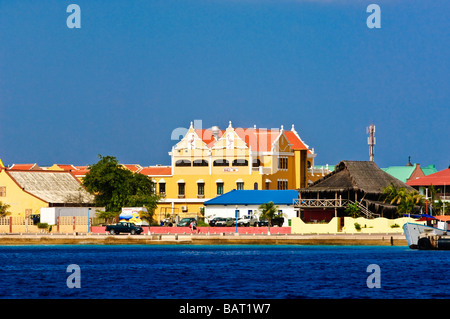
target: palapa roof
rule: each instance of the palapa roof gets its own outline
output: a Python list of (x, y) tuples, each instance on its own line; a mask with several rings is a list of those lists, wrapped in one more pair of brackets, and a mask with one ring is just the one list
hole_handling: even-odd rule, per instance
[(386, 187), (392, 184), (399, 188), (403, 187), (409, 190), (413, 191), (414, 189), (381, 169), (372, 161), (341, 161), (335, 168), (335, 170), (329, 174), (318, 180), (306, 188), (300, 189), (299, 192), (304, 193), (331, 192), (336, 192), (359, 191), (369, 194), (381, 194)]
[(86, 204), (94, 202), (94, 197), (83, 188), (80, 183), (70, 172), (60, 171), (52, 171), (38, 170), (34, 171), (12, 170), (7, 170), (8, 175), (15, 181), (17, 185), (30, 194), (41, 199), (46, 202), (51, 203), (70, 203), (72, 204), (81, 201)]

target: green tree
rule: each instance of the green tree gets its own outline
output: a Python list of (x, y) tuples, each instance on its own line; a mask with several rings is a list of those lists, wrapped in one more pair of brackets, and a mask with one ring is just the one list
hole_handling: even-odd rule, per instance
[(154, 220), (154, 216), (157, 205), (152, 205), (154, 206), (144, 206), (147, 210), (148, 211), (143, 210), (139, 212), (139, 215), (141, 219), (146, 220), (149, 225), (149, 227), (151, 226)]
[(7, 204), (0, 201), (0, 218), (3, 217), (9, 216), (12, 213), (9, 211), (10, 205)]
[(276, 206), (271, 200), (270, 202), (262, 204), (261, 204), (258, 209), (262, 212), (261, 213), (259, 217), (261, 221), (261, 219), (266, 219), (268, 222), (269, 231), (270, 233), (270, 228), (272, 225), (272, 220), (280, 215), (279, 212), (278, 206)]
[(345, 209), (345, 212), (351, 216), (351, 217), (355, 218), (360, 216), (360, 208), (357, 202), (355, 203), (348, 203)]
[(116, 213), (116, 216), (119, 215), (122, 207), (139, 207), (143, 206), (156, 207), (159, 198), (154, 191), (154, 183), (146, 176), (142, 174), (133, 172), (122, 167), (116, 158), (111, 156), (104, 156), (99, 155), (99, 161), (95, 164), (89, 166), (89, 171), (84, 178), (82, 183), (86, 190), (95, 196), (95, 205), (99, 207), (105, 207), (105, 211)]
[(424, 200), (424, 196), (420, 194), (416, 191), (408, 191), (405, 187), (397, 188), (395, 185), (391, 184), (383, 190), (382, 197), (384, 202), (387, 202), (393, 205), (397, 205), (397, 214), (401, 216), (404, 214), (411, 214), (414, 210), (415, 206), (423, 205)]
[(423, 195), (413, 191), (414, 192), (409, 192), (404, 195), (401, 200), (397, 208), (397, 213), (401, 216), (404, 214), (408, 214), (413, 212), (416, 205), (422, 205), (424, 199)]

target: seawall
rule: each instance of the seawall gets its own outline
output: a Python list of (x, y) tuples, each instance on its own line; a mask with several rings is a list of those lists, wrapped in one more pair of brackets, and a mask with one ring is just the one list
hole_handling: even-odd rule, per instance
[(145, 245), (178, 245), (182, 244), (187, 245), (211, 245), (232, 244), (236, 245), (240, 244), (271, 245), (358, 245), (407, 246), (404, 235), (394, 234), (342, 234), (294, 235), (290, 234), (280, 235), (265, 235), (255, 234), (251, 235), (233, 234), (183, 234), (156, 235), (152, 234), (130, 235), (125, 234), (117, 235), (95, 234), (4, 234), (0, 236), (0, 245), (114, 245), (122, 245), (126, 244)]

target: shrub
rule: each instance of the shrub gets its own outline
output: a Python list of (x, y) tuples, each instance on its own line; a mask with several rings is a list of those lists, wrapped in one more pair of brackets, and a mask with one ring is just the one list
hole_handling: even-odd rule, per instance
[(354, 223), (355, 228), (358, 232), (359, 231), (361, 230), (361, 225), (358, 223)]
[(47, 229), (49, 227), (48, 223), (38, 223), (37, 226), (39, 229)]

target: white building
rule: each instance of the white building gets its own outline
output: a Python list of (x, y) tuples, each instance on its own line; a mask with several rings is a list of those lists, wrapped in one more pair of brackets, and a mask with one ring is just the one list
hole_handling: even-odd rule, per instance
[(236, 218), (236, 213), (238, 218), (248, 215), (249, 216), (253, 215), (259, 217), (261, 212), (258, 209), (261, 204), (272, 202), (276, 205), (281, 213), (282, 213), (285, 220), (283, 226), (289, 226), (289, 221), (291, 218), (298, 217), (295, 208), (293, 204), (295, 199), (298, 199), (298, 192), (295, 190), (232, 190), (232, 191), (216, 197), (205, 202), (205, 221), (208, 222), (215, 217)]

